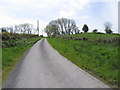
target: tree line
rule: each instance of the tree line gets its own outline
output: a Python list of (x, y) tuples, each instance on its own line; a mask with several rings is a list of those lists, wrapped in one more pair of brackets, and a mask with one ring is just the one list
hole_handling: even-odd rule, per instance
[[(47, 34), (48, 36), (53, 35), (64, 35), (77, 34), (81, 33), (79, 29), (76, 25), (76, 22), (74, 20), (65, 18), (58, 18), (58, 19), (50, 21), (48, 25), (44, 28), (44, 30)], [(110, 22), (106, 22), (104, 23), (105, 31), (107, 34), (111, 34), (112, 32), (111, 27), (112, 29), (112, 24)], [(85, 34), (86, 33), (89, 31), (89, 28), (87, 24), (84, 24), (82, 30)], [(97, 33), (98, 31), (99, 30), (95, 29), (91, 32)]]
[[(77, 27), (77, 26), (75, 21), (72, 19), (62, 18), (58, 18), (58, 19), (50, 21), (48, 25), (44, 28), (44, 30), (47, 34), (47, 36), (56, 35), (65, 35), (76, 34), (83, 33), (79, 31), (81, 30)], [(38, 30), (39, 29), (35, 29), (33, 25), (29, 23), (23, 23), (25, 24), (21, 24), (8, 27), (4, 27), (0, 28), (1, 31), (4, 32), (18, 33), (21, 34), (35, 34)], [(112, 24), (110, 22), (106, 22), (104, 23), (105, 31), (107, 34), (111, 34), (112, 32), (111, 27), (112, 29)], [(89, 31), (89, 28), (87, 24), (84, 24), (82, 30), (85, 34), (86, 33)], [(91, 32), (95, 33), (99, 33), (97, 29), (95, 29)]]
[(37, 30), (36, 30), (32, 24), (28, 23), (23, 23), (25, 24), (13, 25), (15, 26), (4, 27), (0, 28), (2, 32), (16, 33), (23, 34), (31, 34), (36, 33)]

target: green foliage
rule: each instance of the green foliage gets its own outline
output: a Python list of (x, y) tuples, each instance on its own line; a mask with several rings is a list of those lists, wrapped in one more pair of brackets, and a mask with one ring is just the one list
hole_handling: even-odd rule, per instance
[[(119, 35), (101, 34), (83, 33), (85, 34), (68, 35), (63, 36), (59, 36), (56, 38), (48, 38), (49, 43), (64, 56), (74, 63), (75, 64), (81, 68), (91, 73), (102, 80), (106, 82), (111, 86), (114, 87), (118, 87), (120, 84), (119, 80), (118, 79), (118, 73), (120, 70), (119, 71), (118, 58), (118, 48), (120, 48), (120, 46), (118, 46), (118, 42), (113, 41), (112, 43), (106, 43), (102, 42), (105, 40), (107, 39), (107, 40), (111, 39), (110, 40), (114, 38), (118, 38)], [(104, 40), (99, 42), (96, 42), (96, 40), (100, 40), (98, 39)], [(88, 39), (87, 41), (82, 39), (85, 37)], [(78, 38), (82, 38), (80, 39)], [(118, 40), (120, 40), (119, 38)]]
[(88, 32), (89, 28), (88, 28), (87, 24), (84, 24), (83, 28), (81, 29), (85, 32), (84, 33)]

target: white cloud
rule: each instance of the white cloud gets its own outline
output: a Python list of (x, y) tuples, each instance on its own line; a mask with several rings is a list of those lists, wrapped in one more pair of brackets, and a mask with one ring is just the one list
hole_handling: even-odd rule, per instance
[(85, 11), (83, 10), (85, 7), (89, 7), (90, 9), (89, 4), (90, 0), (68, 0), (70, 1), (67, 0), (67, 2), (62, 4), (60, 11), (58, 11), (59, 18), (60, 17), (64, 17), (74, 19), (78, 18), (76, 19), (86, 19), (90, 16), (87, 15), (83, 16), (85, 15), (79, 14), (77, 13)]
[(60, 17), (69, 18), (75, 16), (76, 12), (75, 14), (75, 11), (67, 11), (69, 12), (64, 11), (60, 11), (60, 13), (59, 11)]
[(83, 20), (88, 19), (91, 17), (89, 16), (85, 15), (87, 16), (81, 16), (77, 18), (80, 19), (85, 19)]
[(9, 18), (9, 15), (5, 14), (5, 13), (0, 11), (0, 27), (5, 26), (11, 25), (9, 24), (12, 23), (13, 25), (13, 20), (10, 16)]
[(90, 1), (88, 0), (70, 0), (70, 6), (74, 8), (75, 9), (80, 9), (80, 10), (84, 8), (84, 6)]
[(91, 2), (119, 2), (119, 0), (91, 0)]

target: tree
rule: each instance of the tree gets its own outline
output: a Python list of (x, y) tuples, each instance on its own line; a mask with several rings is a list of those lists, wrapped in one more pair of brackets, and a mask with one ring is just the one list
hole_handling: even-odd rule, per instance
[(110, 29), (106, 30), (105, 30), (107, 34), (110, 34), (114, 32)]
[[(74, 29), (73, 30), (75, 34), (79, 34), (80, 33), (80, 29), (79, 31), (78, 27), (74, 27)], [(73, 33), (72, 32), (72, 34), (73, 34)]]
[(10, 32), (11, 33), (15, 32), (14, 31), (12, 26), (8, 28)]
[(87, 24), (84, 24), (83, 28), (81, 29), (85, 32), (84, 33), (88, 32), (89, 28), (88, 28)]
[(21, 24), (7, 27), (2, 27), (1, 30), (3, 32), (15, 33), (19, 33), (30, 34), (35, 31), (34, 26), (32, 24), (28, 23), (23, 23), (25, 24)]
[(58, 32), (58, 28), (56, 26), (48, 24), (45, 28), (46, 29), (44, 29), (48, 36), (52, 35), (56, 35), (60, 32)]
[(3, 32), (7, 32), (6, 28), (4, 27), (2, 27), (1, 30)]
[[(66, 19), (66, 18), (58, 18), (58, 19), (50, 21), (49, 24), (46, 26), (47, 28), (45, 28), (45, 31), (49, 32), (48, 31), (51, 32), (51, 34), (53, 35), (53, 34), (58, 35), (61, 34), (61, 35), (65, 35), (66, 34), (66, 35), (69, 35), (74, 33), (79, 33), (79, 29), (78, 29), (74, 20), (71, 19)], [(54, 28), (48, 30), (47, 28), (48, 28), (49, 25), (52, 25), (50, 27), (52, 26)], [(51, 31), (49, 31), (49, 30), (51, 30)], [(47, 30), (46, 30), (47, 29)]]
[(33, 30), (34, 31), (35, 30), (32, 24), (28, 23), (24, 23), (24, 24), (15, 25), (14, 28), (14, 33), (20, 33), (27, 34), (31, 34)]
[(51, 25), (47, 25), (44, 29), (47, 34), (48, 38), (51, 34)]
[(109, 22), (106, 22), (104, 23), (105, 31), (107, 34), (110, 34), (114, 31), (111, 30), (112, 26), (113, 25)]
[(31, 34), (33, 27), (33, 25), (28, 23), (24, 23), (26, 24), (20, 24), (19, 26), (21, 30), (21, 32), (25, 34), (26, 33), (27, 34)]
[(14, 28), (14, 30), (15, 28), (14, 33), (22, 33), (20, 32), (21, 30), (19, 25), (15, 25)]
[(11, 26), (7, 27), (3, 27), (1, 28), (2, 32), (9, 32), (13, 33), (13, 27)]

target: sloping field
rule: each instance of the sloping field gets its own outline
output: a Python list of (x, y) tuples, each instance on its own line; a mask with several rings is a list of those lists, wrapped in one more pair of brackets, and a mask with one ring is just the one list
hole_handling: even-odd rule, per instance
[(119, 35), (115, 34), (97, 34), (89, 33), (85, 33), (83, 34), (69, 35), (61, 36), (57, 36), (54, 38), (47, 38), (49, 43), (61, 54), (67, 58), (72, 62), (81, 68), (85, 70), (98, 78), (109, 85), (109, 86), (114, 87), (118, 87), (120, 84), (119, 80), (118, 79), (119, 66), (118, 63), (118, 48), (120, 48), (120, 46), (118, 46), (118, 42), (120, 41)]

